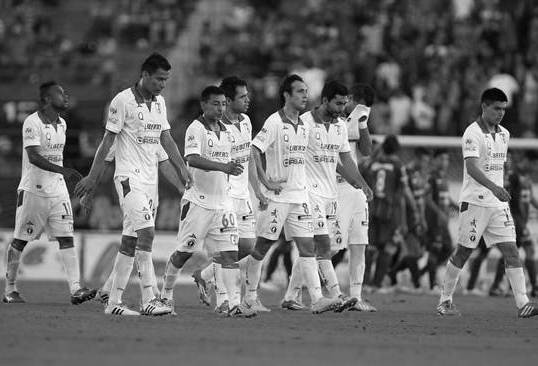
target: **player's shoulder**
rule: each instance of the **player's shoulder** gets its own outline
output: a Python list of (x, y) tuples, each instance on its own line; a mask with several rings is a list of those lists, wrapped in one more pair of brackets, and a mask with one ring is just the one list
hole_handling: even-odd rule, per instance
[(31, 114), (26, 117), (23, 123), (23, 126), (37, 125), (41, 124), (41, 120), (39, 116), (37, 111)]
[(307, 123), (311, 124), (315, 122), (314, 119), (314, 117), (311, 110), (309, 110), (300, 115), (299, 117), (305, 124)]
[(468, 125), (464, 131), (464, 135), (467, 135), (471, 133), (479, 133), (481, 132), (481, 128), (477, 121), (474, 121)]
[(126, 104), (135, 101), (135, 97), (130, 87), (117, 93), (113, 98), (111, 102), (111, 104), (116, 104), (121, 103)]
[(500, 132), (508, 136), (508, 137), (510, 136), (510, 132), (507, 130), (509, 129), (507, 129), (501, 125), (499, 125)]
[(250, 125), (251, 125), (251, 121), (250, 117), (246, 114), (245, 113), (241, 113), (240, 115), (241, 117), (241, 121), (239, 122), (244, 123), (246, 123)]
[(276, 111), (267, 117), (265, 121), (265, 124), (278, 124), (282, 123), (282, 118), (279, 113), (279, 111)]
[(201, 121), (197, 118), (196, 118), (188, 125), (187, 130), (193, 131), (196, 130), (205, 129), (205, 128)]

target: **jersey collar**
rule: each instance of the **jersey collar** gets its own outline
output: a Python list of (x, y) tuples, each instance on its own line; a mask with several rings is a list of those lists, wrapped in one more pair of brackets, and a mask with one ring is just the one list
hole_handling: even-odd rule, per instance
[(304, 125), (304, 124), (300, 117), (298, 117), (298, 123), (296, 124), (291, 121), (285, 114), (282, 108), (278, 112), (279, 115), (283, 123), (292, 125), (295, 131), (297, 131), (297, 127), (300, 125)]
[[(225, 124), (234, 124), (234, 122), (233, 122), (227, 117), (225, 113), (223, 115), (222, 122)], [(245, 118), (240, 112), (238, 115), (238, 123), (242, 122)]]
[(323, 124), (324, 125), (328, 123), (331, 124), (337, 123), (339, 119), (335, 118), (330, 118), (332, 119), (328, 122), (323, 121), (321, 118), (320, 113), (319, 106), (311, 110), (311, 113), (315, 122), (319, 124)]
[[(135, 100), (138, 104), (142, 104), (146, 101), (145, 100), (140, 91), (138, 87), (138, 83), (135, 83), (131, 88), (131, 90), (135, 98)], [(151, 102), (155, 102), (157, 100), (155, 95), (152, 95)]]
[[(481, 116), (480, 115), (476, 121), (476, 122), (484, 134), (490, 134), (493, 132), (488, 131), (487, 127)], [(495, 126), (495, 131), (492, 133), (500, 133), (501, 131), (500, 126), (498, 125)]]
[[(200, 115), (197, 119), (200, 121), (207, 131), (216, 132), (209, 128), (208, 124), (204, 116), (202, 115)], [(226, 131), (227, 129), (224, 123), (220, 120), (219, 119), (218, 124), (219, 126), (221, 131)]]

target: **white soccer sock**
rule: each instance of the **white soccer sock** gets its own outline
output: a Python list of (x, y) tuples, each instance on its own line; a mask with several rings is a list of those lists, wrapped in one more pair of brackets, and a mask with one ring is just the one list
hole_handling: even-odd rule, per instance
[(112, 287), (113, 281), (118, 263), (118, 256), (116, 256), (113, 268), (107, 279), (101, 288), (102, 291), (110, 293)]
[(318, 267), (316, 259), (313, 257), (299, 257), (301, 271), (304, 282), (309, 292), (312, 304), (315, 303), (322, 298), (321, 286), (319, 277), (318, 272)]
[(213, 280), (215, 285), (216, 305), (220, 306), (224, 301), (229, 300), (228, 291), (224, 278), (223, 269), (220, 263), (213, 263), (213, 272), (214, 278)]
[(161, 298), (172, 300), (173, 298), (173, 292), (176, 280), (178, 274), (180, 269), (174, 266), (174, 265), (169, 258), (165, 270), (161, 292)]
[(447, 265), (440, 298), (440, 303), (444, 302), (444, 301), (448, 300), (452, 301), (452, 297), (456, 287), (459, 276), (461, 272), (461, 269), (457, 267), (449, 260)]
[(360, 255), (353, 255), (353, 251), (350, 251), (349, 266), (350, 290), (350, 296), (361, 300), (362, 296), (362, 289), (365, 270), (365, 259), (364, 250), (358, 254)]
[(64, 266), (71, 294), (73, 294), (80, 289), (80, 270), (79, 263), (76, 252), (74, 247), (60, 249), (59, 253)]
[(142, 303), (145, 304), (152, 300), (155, 296), (153, 289), (153, 276), (152, 253), (147, 251), (137, 250), (135, 254), (136, 261), (138, 269), (138, 273), (140, 282), (142, 299)]
[(15, 248), (11, 244), (6, 251), (5, 261), (6, 271), (6, 277), (5, 292), (6, 294), (14, 291), (18, 291), (16, 285), (16, 279), (22, 252)]
[(301, 294), (303, 285), (303, 279), (301, 267), (301, 262), (298, 257), (294, 263), (292, 268), (292, 272), (289, 281), (286, 293), (284, 299), (288, 301), (292, 300), (300, 302), (299, 298)]
[(154, 294), (154, 297), (159, 297), (160, 295), (160, 293), (157, 281), (153, 259), (150, 263), (151, 265), (150, 272), (151, 276), (152, 290)]
[(121, 303), (123, 293), (126, 287), (129, 280), (133, 265), (134, 261), (134, 257), (127, 256), (121, 253), (117, 253), (117, 264), (109, 299), (109, 304), (117, 304)]
[(341, 295), (341, 291), (339, 285), (335, 270), (332, 264), (331, 260), (325, 259), (317, 259), (318, 266), (318, 270), (321, 277), (324, 281), (326, 287), (331, 298), (337, 297)]
[(249, 254), (247, 261), (246, 274), (245, 281), (246, 285), (246, 289), (245, 298), (249, 300), (255, 300), (257, 297), (257, 291), (261, 275), (262, 265), (263, 261), (258, 260), (253, 257)]
[(222, 276), (227, 292), (229, 294), (229, 304), (230, 308), (240, 304), (240, 296), (237, 296), (238, 294), (237, 288), (239, 287), (239, 281), (240, 273), (239, 268), (221, 268)]
[(241, 300), (241, 295), (243, 287), (247, 288), (246, 287), (246, 273), (248, 260), (248, 256), (247, 256), (238, 261), (239, 269), (240, 273), (238, 291), (238, 295)]
[(518, 309), (520, 308), (529, 302), (529, 299), (526, 292), (525, 276), (522, 266), (517, 268), (506, 268), (505, 271), (513, 291), (515, 301)]
[(209, 265), (204, 268), (201, 272), (201, 276), (204, 281), (209, 285), (214, 285), (215, 283), (215, 276), (214, 269), (215, 263), (211, 262)]

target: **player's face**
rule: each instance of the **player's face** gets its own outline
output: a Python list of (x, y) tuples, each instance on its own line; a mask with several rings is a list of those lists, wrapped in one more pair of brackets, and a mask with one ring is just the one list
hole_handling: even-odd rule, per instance
[(160, 68), (155, 71), (155, 72), (151, 74), (145, 71), (142, 74), (143, 82), (143, 86), (146, 90), (148, 92), (155, 96), (160, 94), (165, 87), (166, 83), (170, 76), (170, 70), (167, 71)]
[(333, 118), (343, 115), (345, 109), (348, 102), (348, 100), (347, 96), (341, 95), (336, 95), (334, 98), (329, 101), (325, 99), (327, 111)]
[(305, 109), (307, 104), (308, 98), (308, 91), (307, 87), (305, 83), (300, 81), (294, 81), (291, 86), (291, 94), (286, 92), (283, 94), (288, 96), (285, 103), (291, 106), (298, 111), (301, 111)]
[(229, 101), (228, 108), (232, 111), (236, 113), (246, 113), (248, 110), (250, 102), (249, 94), (246, 86), (237, 86), (236, 89), (236, 94), (234, 99)]
[(348, 98), (348, 102), (346, 106), (345, 105), (345, 110), (344, 112), (346, 116), (350, 114), (359, 103), (353, 99), (354, 98), (350, 95)]
[(496, 101), (489, 104), (483, 103), (482, 105), (483, 115), (486, 123), (497, 125), (501, 122), (504, 116), (507, 106), (507, 102)]
[(226, 108), (226, 99), (224, 95), (210, 95), (209, 99), (205, 102), (201, 101), (201, 107), (205, 117), (210, 120), (221, 119)]
[(53, 108), (58, 111), (63, 111), (68, 109), (69, 105), (69, 98), (67, 94), (62, 87), (58, 85), (54, 85), (49, 89), (47, 99), (48, 97), (48, 101)]

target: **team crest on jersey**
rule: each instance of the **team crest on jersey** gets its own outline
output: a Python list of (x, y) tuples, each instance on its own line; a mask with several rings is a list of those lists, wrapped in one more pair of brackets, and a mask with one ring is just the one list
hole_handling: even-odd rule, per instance
[(142, 111), (138, 112), (138, 118), (141, 122), (142, 121), (144, 120), (144, 116), (142, 112), (140, 112)]
[(214, 146), (213, 141), (212, 139), (208, 139), (208, 145), (209, 147), (213, 147)]
[(50, 143), (51, 138), (51, 134), (52, 133), (48, 132), (47, 131), (46, 136), (47, 141), (49, 141)]
[(284, 134), (284, 142), (288, 142), (289, 140), (289, 136), (286, 134)]
[(319, 132), (316, 132), (315, 138), (318, 140), (320, 140), (320, 136), (321, 137)]
[(341, 127), (340, 126), (336, 126), (337, 135), (339, 135), (340, 137), (341, 133)]

